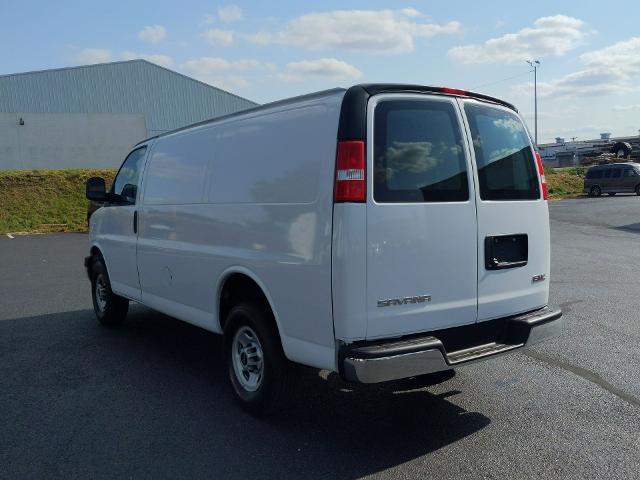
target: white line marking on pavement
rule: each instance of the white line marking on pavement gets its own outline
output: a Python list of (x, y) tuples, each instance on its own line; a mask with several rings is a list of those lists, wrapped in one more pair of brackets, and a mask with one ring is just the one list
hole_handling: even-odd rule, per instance
[(11, 234), (6, 234), (7, 237), (11, 239), (15, 239), (14, 238)]

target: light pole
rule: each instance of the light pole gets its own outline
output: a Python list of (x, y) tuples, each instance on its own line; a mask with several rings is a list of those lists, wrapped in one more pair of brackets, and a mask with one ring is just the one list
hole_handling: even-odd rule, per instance
[(535, 135), (535, 142), (537, 147), (538, 141), (538, 126), (537, 103), (537, 69), (540, 64), (539, 60), (527, 60), (526, 62), (532, 67), (534, 74), (534, 113)]

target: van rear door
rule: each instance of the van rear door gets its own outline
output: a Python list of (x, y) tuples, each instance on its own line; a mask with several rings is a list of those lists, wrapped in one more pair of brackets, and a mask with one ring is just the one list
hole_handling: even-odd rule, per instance
[(453, 97), (418, 94), (382, 94), (371, 97), (368, 107), (367, 163), (369, 188), (366, 213), (367, 231), (367, 338), (391, 337), (473, 323), (477, 320), (477, 231), (475, 198), (471, 170), (470, 153), (465, 142), (459, 106)]
[(543, 198), (541, 181), (536, 163), (535, 153), (528, 133), (517, 113), (504, 107), (473, 100), (463, 100), (462, 104), (468, 126), (468, 134), (473, 147), (473, 155), (476, 167), (478, 236), (478, 322), (532, 310), (547, 305), (550, 262), (548, 205)]

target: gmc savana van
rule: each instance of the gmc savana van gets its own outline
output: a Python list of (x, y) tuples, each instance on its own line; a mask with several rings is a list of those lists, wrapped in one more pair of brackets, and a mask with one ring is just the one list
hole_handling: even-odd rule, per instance
[(541, 161), (515, 108), (502, 100), (455, 89), (399, 85), (358, 85), (276, 102), (174, 131), (140, 142), (126, 158), (108, 193), (103, 180), (95, 177), (87, 181), (87, 198), (107, 203), (90, 218), (91, 250), (85, 262), (91, 282), (95, 314), (104, 325), (118, 325), (125, 317), (131, 300), (224, 336), (230, 382), (242, 407), (255, 414), (267, 414), (279, 406), (293, 384), (292, 363), (338, 372), (345, 381), (375, 383), (444, 371), (547, 339), (561, 332), (561, 310), (548, 306), (550, 250), (547, 192)]

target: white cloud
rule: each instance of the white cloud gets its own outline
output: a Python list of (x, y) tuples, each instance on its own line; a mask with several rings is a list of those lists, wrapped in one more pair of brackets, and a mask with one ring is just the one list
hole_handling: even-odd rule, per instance
[(398, 10), (340, 10), (305, 14), (290, 21), (284, 30), (276, 33), (259, 32), (245, 37), (248, 41), (261, 45), (277, 43), (299, 47), (313, 51), (331, 49), (379, 54), (388, 54), (410, 52), (415, 50), (415, 38), (429, 38), (435, 35), (457, 33), (460, 29), (460, 22), (453, 21), (445, 24), (423, 23), (415, 20), (423, 15), (416, 10), (411, 8)]
[(167, 33), (165, 27), (161, 25), (145, 26), (143, 30), (138, 33), (139, 39), (145, 42), (155, 44), (160, 42), (167, 37)]
[(612, 110), (616, 112), (627, 112), (631, 111), (640, 110), (640, 104), (630, 104), (628, 105), (617, 105), (612, 107)]
[(232, 75), (225, 75), (227, 76), (215, 77), (211, 78), (210, 81), (206, 82), (218, 88), (229, 91), (237, 91), (237, 89), (248, 87), (250, 85), (250, 81), (246, 77), (242, 76)]
[(225, 6), (218, 7), (217, 12), (218, 17), (221, 22), (228, 23), (243, 20), (243, 14), (242, 10), (239, 6), (235, 5), (229, 5)]
[(314, 60), (306, 60), (287, 63), (283, 72), (278, 74), (277, 78), (287, 81), (293, 81), (302, 80), (310, 78), (341, 79), (352, 79), (362, 76), (362, 72), (353, 66), (343, 61), (332, 58), (323, 58)]
[(262, 46), (267, 45), (273, 42), (275, 38), (273, 34), (268, 33), (264, 32), (259, 32), (252, 34), (241, 34), (242, 38), (251, 43)]
[(112, 61), (113, 56), (111, 50), (107, 49), (95, 48), (84, 48), (77, 54), (76, 59), (77, 62), (83, 64), (91, 64), (104, 63)]
[(257, 72), (271, 71), (275, 68), (272, 64), (263, 63), (254, 59), (249, 59), (229, 60), (218, 57), (202, 57), (188, 60), (180, 65), (180, 69), (185, 73), (201, 81), (223, 89), (234, 91), (238, 88), (242, 88), (250, 85), (249, 79), (245, 76), (252, 72)]
[[(581, 54), (580, 59), (585, 68), (548, 82), (538, 83), (539, 95), (543, 97), (589, 97), (628, 93), (639, 89), (633, 78), (640, 74), (640, 37), (634, 37), (628, 40), (619, 42), (608, 47)], [(534, 85), (530, 83), (525, 85), (519, 85), (513, 88), (517, 92), (532, 91)]]
[[(546, 97), (590, 97), (614, 94), (628, 93), (633, 90), (626, 75), (614, 71), (603, 69), (584, 69), (547, 82), (538, 82), (538, 96), (543, 98)], [(533, 92), (534, 86), (532, 82), (522, 85), (518, 85), (514, 87), (514, 92), (522, 94)]]
[(515, 33), (506, 34), (500, 37), (490, 39), (482, 44), (473, 44), (451, 48), (448, 52), (449, 56), (464, 63), (522, 63), (526, 60), (548, 56), (561, 56), (583, 44), (587, 35), (583, 28), (584, 22), (576, 18), (563, 15), (556, 15), (537, 19), (532, 27), (525, 28)]
[(203, 38), (212, 46), (228, 46), (232, 44), (234, 35), (233, 31), (227, 30), (217, 29), (209, 29), (202, 33)]
[(126, 60), (143, 59), (151, 62), (165, 67), (169, 67), (173, 65), (174, 61), (170, 56), (159, 54), (148, 54), (140, 53), (129, 51), (124, 51), (121, 56), (122, 60)]
[(618, 42), (608, 47), (590, 52), (585, 53), (580, 56), (580, 60), (589, 67), (594, 68), (609, 68), (629, 74), (633, 74), (640, 73), (640, 37), (632, 37), (631, 39)]
[(188, 60), (181, 65), (182, 69), (194, 75), (204, 76), (214, 73), (232, 71), (256, 69), (262, 67), (264, 64), (254, 59), (229, 60), (218, 57), (200, 57), (200, 58)]

